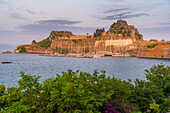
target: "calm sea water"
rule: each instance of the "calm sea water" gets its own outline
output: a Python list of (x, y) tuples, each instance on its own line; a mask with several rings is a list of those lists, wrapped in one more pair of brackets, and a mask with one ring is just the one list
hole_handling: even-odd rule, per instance
[(146, 69), (150, 69), (150, 67), (154, 64), (158, 64), (162, 63), (166, 65), (170, 65), (170, 60), (152, 59), (147, 59), (132, 57), (121, 58), (119, 57), (107, 57), (91, 59), (89, 58), (78, 58), (60, 57), (56, 57), (40, 56), (36, 54), (0, 54), (0, 62), (6, 61), (10, 61), (13, 63), (9, 64), (0, 64), (0, 84), (4, 84), (6, 86), (13, 86), (17, 85), (17, 82), (20, 78), (20, 72), (23, 71), (27, 74), (36, 75), (40, 75), (43, 77), (39, 80), (42, 81), (48, 78), (56, 76), (56, 74), (61, 74), (62, 71), (68, 71), (66, 70), (71, 69), (74, 71), (78, 70), (83, 71), (90, 73), (93, 73), (96, 69), (100, 71), (102, 70), (106, 70), (106, 75), (109, 76), (114, 76), (126, 80), (129, 78), (133, 80), (137, 78), (141, 79), (139, 80), (144, 80), (145, 78), (144, 70)]

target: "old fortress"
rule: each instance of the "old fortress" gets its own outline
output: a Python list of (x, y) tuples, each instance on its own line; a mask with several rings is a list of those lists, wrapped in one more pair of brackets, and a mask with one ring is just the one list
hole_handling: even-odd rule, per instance
[[(15, 53), (22, 53), (21, 49), (22, 50), (26, 50), (23, 52), (28, 53), (39, 53), (54, 54), (58, 53), (59, 54), (68, 54), (72, 53), (79, 54), (99, 54), (122, 55), (145, 57), (170, 58), (169, 57), (170, 49), (169, 41), (162, 41), (162, 42), (154, 40), (150, 41), (145, 41), (144, 42), (143, 37), (135, 27), (131, 25), (128, 25), (126, 21), (122, 20), (118, 20), (117, 22), (112, 24), (109, 29), (110, 30), (106, 31), (103, 29), (96, 29), (96, 31), (93, 35), (89, 35), (87, 32), (87, 35), (73, 35), (72, 32), (68, 31), (52, 31), (47, 39), (41, 40), (43, 41), (33, 43), (30, 45), (21, 45), (16, 47)], [(156, 46), (157, 49), (153, 48)], [(160, 46), (163, 45), (165, 46)]]

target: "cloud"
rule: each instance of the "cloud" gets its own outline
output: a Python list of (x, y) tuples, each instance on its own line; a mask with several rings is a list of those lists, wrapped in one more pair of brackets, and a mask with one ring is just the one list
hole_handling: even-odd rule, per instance
[(48, 25), (46, 24), (51, 25), (71, 25), (81, 23), (81, 21), (76, 21), (62, 20), (41, 20), (43, 21), (38, 21), (35, 23), (39, 24), (43, 24), (41, 25), (45, 24)]
[(134, 14), (131, 12), (126, 12), (122, 13), (109, 16), (107, 16), (104, 18), (101, 19), (104, 20), (116, 20), (121, 18), (122, 19), (132, 18), (144, 16), (150, 16), (148, 14), (144, 13), (138, 13)]
[(157, 23), (160, 25), (164, 25), (169, 26), (170, 24), (170, 22), (166, 22), (164, 23)]
[(161, 40), (164, 39), (168, 41), (170, 41), (170, 34), (169, 30), (170, 32), (170, 27), (154, 27), (152, 28), (139, 28), (139, 31), (143, 34), (144, 38), (145, 39), (149, 40), (150, 39), (157, 39)]
[(0, 4), (8, 4), (2, 0), (0, 0)]
[(39, 11), (34, 11), (30, 9), (25, 9), (26, 12), (32, 15), (39, 14), (45, 14), (45, 12)]
[(130, 10), (129, 8), (118, 8), (120, 9), (115, 9), (109, 10), (105, 12), (104, 13), (104, 14), (108, 13), (117, 12), (123, 11)]
[(34, 12), (28, 9), (24, 10), (27, 12), (29, 12), (27, 13), (34, 15), (32, 14), (36, 14), (36, 12)]
[(17, 13), (11, 13), (10, 16), (11, 18), (16, 19), (25, 20), (26, 18), (21, 15)]
[(16, 32), (11, 30), (6, 30), (0, 29), (0, 36), (3, 36), (14, 33)]
[(91, 33), (94, 32), (95, 28), (89, 27), (82, 27), (72, 26), (75, 24), (81, 23), (81, 21), (77, 21), (61, 20), (40, 20), (42, 21), (37, 21), (32, 24), (29, 24), (16, 27), (23, 30), (21, 31), (23, 32), (27, 32), (27, 33), (29, 32), (33, 34), (34, 32), (34, 34), (38, 34), (44, 32), (48, 33), (52, 31), (52, 30), (56, 30), (71, 31), (77, 34), (83, 33), (87, 33), (87, 32)]
[(18, 31), (19, 30), (15, 31), (5, 30), (0, 30), (0, 44), (5, 44), (18, 45), (31, 43), (32, 39), (33, 40), (39, 41), (44, 39), (48, 37), (51, 31), (71, 31), (73, 34), (78, 35), (85, 34), (90, 33), (88, 34), (93, 34), (96, 29), (95, 27), (84, 27), (72, 26), (75, 24), (81, 23), (81, 21), (77, 21), (61, 20), (40, 20), (42, 21), (37, 21), (32, 24), (30, 24), (19, 26), (15, 29), (21, 29)]
[(14, 51), (15, 47), (15, 46), (7, 44), (0, 44), (0, 52), (10, 51), (8, 50), (13, 51)]

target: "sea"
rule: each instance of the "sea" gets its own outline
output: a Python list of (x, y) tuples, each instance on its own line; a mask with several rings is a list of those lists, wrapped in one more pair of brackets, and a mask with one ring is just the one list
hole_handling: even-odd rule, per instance
[(93, 74), (94, 70), (98, 70), (100, 72), (103, 70), (107, 71), (106, 72), (106, 76), (114, 76), (123, 80), (127, 80), (130, 79), (133, 81), (137, 78), (140, 80), (146, 80), (145, 73), (144, 69), (150, 69), (153, 65), (157, 65), (162, 63), (167, 66), (168, 65), (169, 67), (170, 63), (170, 60), (156, 59), (150, 59), (131, 57), (111, 57), (91, 58), (82, 58), (62, 57), (41, 56), (37, 54), (0, 54), (0, 62), (8, 61), (13, 62), (10, 64), (2, 64), (0, 63), (0, 84), (4, 84), (6, 87), (10, 87), (18, 85), (18, 80), (21, 79), (20, 74), (21, 71), (25, 72), (25, 74), (36, 75), (41, 75), (40, 82), (52, 77), (56, 77), (56, 74), (62, 75), (62, 72), (67, 72), (68, 68), (74, 71), (80, 70), (79, 71), (87, 72)]

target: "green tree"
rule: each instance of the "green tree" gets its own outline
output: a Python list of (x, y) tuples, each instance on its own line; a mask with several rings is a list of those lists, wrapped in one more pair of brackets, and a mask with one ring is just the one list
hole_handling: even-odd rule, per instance
[(33, 39), (32, 44), (36, 44), (36, 41), (34, 40)]
[(159, 112), (167, 113), (170, 108), (169, 103), (170, 105), (170, 98), (169, 100), (170, 92), (170, 68), (169, 66), (165, 67), (166, 66), (162, 64), (157, 66), (155, 65), (149, 70), (145, 70), (146, 74), (147, 81), (141, 80), (136, 79), (134, 89), (133, 87), (132, 92), (130, 96), (129, 95), (129, 100), (131, 103), (135, 103), (139, 106), (139, 110), (143, 112), (149, 112), (153, 113), (157, 112), (161, 111)]
[(73, 39), (72, 41), (76, 44), (77, 40)]
[(21, 53), (25, 53), (26, 52), (26, 48), (23, 46), (19, 48), (19, 52)]
[(96, 29), (96, 32), (94, 33), (94, 37), (102, 36), (102, 33), (106, 31), (105, 30), (104, 28), (102, 29)]
[(85, 49), (85, 53), (88, 53), (89, 51), (89, 47), (86, 47)]

